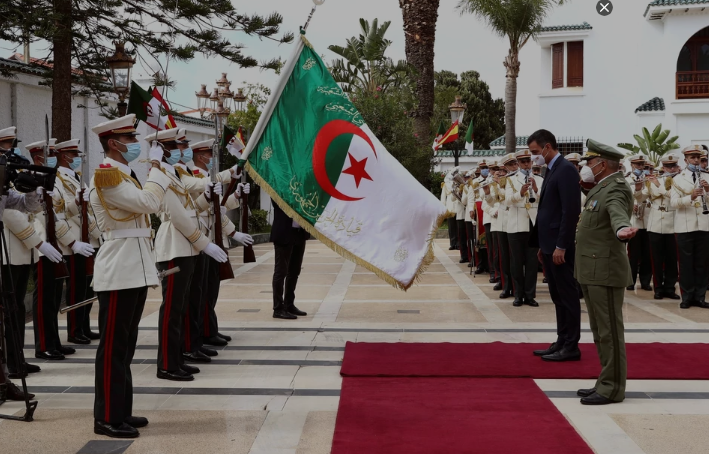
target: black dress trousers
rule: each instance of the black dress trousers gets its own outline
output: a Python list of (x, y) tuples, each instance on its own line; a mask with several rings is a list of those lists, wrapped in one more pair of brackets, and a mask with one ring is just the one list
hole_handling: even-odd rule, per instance
[(455, 216), (447, 219), (449, 234), (450, 246), (454, 248), (458, 248), (458, 239), (457, 224)]
[(99, 321), (100, 339), (96, 355), (95, 370), (95, 390), (94, 419), (116, 425), (124, 422), (126, 418), (132, 416), (133, 396), (133, 384), (130, 366), (135, 352), (138, 335), (138, 329), (147, 296), (147, 287), (105, 292), (97, 292), (99, 308)]
[(35, 351), (40, 352), (58, 350), (61, 345), (58, 329), (58, 314), (62, 291), (63, 281), (55, 279), (55, 264), (43, 255), (38, 261), (34, 274), (35, 287), (33, 295), (33, 319), (35, 343)]
[(24, 301), (27, 290), (28, 281), (32, 265), (2, 265), (2, 279), (4, 283), (11, 282), (14, 294), (12, 299), (13, 305), (9, 310), (12, 320), (7, 320), (5, 324), (5, 339), (7, 347), (7, 353), (8, 367), (11, 373), (18, 372), (19, 365), (25, 361), (23, 352), (25, 337), (25, 319), (26, 311)]
[(206, 287), (206, 291), (204, 295), (203, 308), (202, 325), (200, 331), (204, 339), (216, 336), (218, 332), (218, 321), (215, 309), (219, 295), (220, 285), (220, 272), (219, 274), (220, 263), (210, 257), (207, 256), (205, 277)]
[(508, 233), (499, 231), (494, 233), (496, 236), (496, 244), (497, 248), (499, 269), (503, 293), (513, 294), (513, 286), (511, 277), (510, 262), (510, 255), (508, 239)]
[(182, 336), (185, 315), (188, 305), (189, 289), (194, 271), (197, 255), (188, 257), (178, 257), (166, 262), (158, 262), (157, 267), (159, 271), (180, 267), (180, 272), (165, 277), (162, 281), (162, 288), (163, 300), (159, 311), (157, 368), (171, 372), (176, 372), (184, 362), (182, 355), (184, 345)]
[(196, 352), (203, 345), (202, 330), (204, 323), (204, 303), (207, 299), (207, 280), (208, 256), (201, 252), (195, 259), (195, 266), (189, 289), (188, 304), (184, 319), (184, 329), (183, 333), (184, 349), (185, 352)]
[(628, 242), (628, 254), (631, 267), (631, 273), (634, 285), (639, 275), (641, 286), (649, 286), (652, 279), (652, 270), (649, 235), (647, 229), (641, 229), (635, 234), (637, 235)]
[(536, 298), (536, 288), (538, 269), (537, 249), (528, 247), (530, 232), (520, 232), (516, 233), (507, 233), (510, 252), (510, 272), (513, 283), (515, 299), (526, 299), (528, 300)]
[(300, 228), (293, 232), (291, 244), (284, 244), (274, 243), (275, 251), (275, 258), (274, 273), (272, 282), (273, 296), (273, 311), (278, 311), (289, 310), (294, 306), (295, 296), (295, 291), (301, 270), (308, 234), (304, 229)]
[[(86, 257), (78, 254), (66, 256), (70, 277), (66, 280), (65, 293), (65, 298), (67, 306), (75, 304), (86, 300), (88, 287), (87, 283), (86, 264)], [(78, 335), (85, 335), (84, 330), (91, 309), (91, 305), (78, 308), (67, 313), (67, 333), (69, 337), (74, 337)]]
[(499, 277), (498, 269), (499, 267), (498, 263), (499, 259), (497, 254), (496, 245), (496, 237), (491, 230), (491, 223), (486, 223), (488, 224), (484, 224), (488, 255), (488, 262), (490, 274), (492, 277), (497, 278)]
[(663, 234), (648, 232), (651, 247), (652, 267), (653, 273), (654, 289), (656, 293), (674, 293), (678, 277), (677, 248), (674, 234)]
[(707, 255), (709, 252), (709, 232), (701, 231), (695, 231), (686, 233), (677, 233), (676, 238), (678, 251), (679, 265), (679, 279), (682, 301), (685, 302), (704, 302), (707, 286), (708, 277), (707, 274)]
[(557, 342), (569, 349), (577, 348), (580, 337), (581, 311), (577, 282), (574, 275), (575, 248), (565, 250), (565, 264), (555, 265), (551, 254), (542, 254), (544, 268), (552, 301), (555, 305), (557, 326)]

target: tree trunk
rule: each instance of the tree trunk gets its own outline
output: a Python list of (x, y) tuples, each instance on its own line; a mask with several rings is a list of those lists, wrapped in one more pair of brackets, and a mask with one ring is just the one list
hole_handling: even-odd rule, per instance
[(53, 41), (53, 69), (52, 92), (52, 136), (59, 142), (71, 139), (72, 95), (72, 67), (71, 62), (72, 40), (72, 5), (71, 0), (54, 0), (55, 25), (56, 31)]
[(413, 114), (414, 120), (414, 128), (419, 142), (423, 146), (429, 142), (431, 131), (430, 123), (434, 110), (434, 49), (436, 25), (440, 0), (399, 0), (403, 16), (405, 39), (405, 50), (408, 63), (417, 71), (415, 93), (419, 103)]
[(516, 119), (516, 106), (517, 84), (517, 78), (519, 74), (520, 64), (518, 57), (518, 49), (510, 49), (508, 55), (504, 61), (504, 65), (507, 71), (506, 77), (505, 98), (505, 135), (506, 153), (514, 153), (516, 150), (516, 129), (515, 125)]

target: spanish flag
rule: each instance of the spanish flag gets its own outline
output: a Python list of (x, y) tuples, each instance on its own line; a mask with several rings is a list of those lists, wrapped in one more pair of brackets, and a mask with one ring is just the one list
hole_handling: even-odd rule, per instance
[(456, 121), (443, 135), (443, 136), (437, 143), (435, 149), (438, 150), (443, 144), (447, 143), (452, 142), (458, 139), (459, 135), (459, 123)]

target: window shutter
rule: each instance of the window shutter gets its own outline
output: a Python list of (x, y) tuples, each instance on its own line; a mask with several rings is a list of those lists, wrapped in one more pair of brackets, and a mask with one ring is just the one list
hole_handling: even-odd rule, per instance
[(567, 42), (567, 58), (568, 62), (567, 73), (567, 87), (583, 87), (583, 41)]
[(552, 45), (552, 89), (559, 88), (563, 88), (563, 74), (564, 47), (564, 43), (558, 43)]

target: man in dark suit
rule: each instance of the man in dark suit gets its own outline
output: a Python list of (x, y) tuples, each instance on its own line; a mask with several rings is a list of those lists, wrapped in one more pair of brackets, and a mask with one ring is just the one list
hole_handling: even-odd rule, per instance
[(272, 283), (274, 304), (273, 309), (273, 318), (290, 319), (297, 319), (297, 316), (307, 316), (306, 312), (299, 310), (294, 304), (296, 287), (302, 264), (306, 243), (309, 238), (309, 234), (285, 213), (277, 204), (273, 203), (274, 213), (274, 219), (270, 237), (270, 241), (274, 243), (275, 251), (275, 262), (273, 279)]
[(556, 309), (557, 327), (557, 339), (548, 349), (534, 351), (535, 355), (547, 361), (569, 361), (581, 359), (578, 344), (580, 337), (581, 310), (577, 284), (574, 277), (575, 233), (581, 209), (581, 192), (578, 172), (575, 166), (558, 153), (556, 138), (551, 132), (541, 129), (529, 136), (527, 143), (536, 163), (542, 165), (546, 163), (547, 171), (541, 192), (536, 223), (530, 237), (531, 244), (540, 248), (538, 256), (544, 267), (551, 297)]

